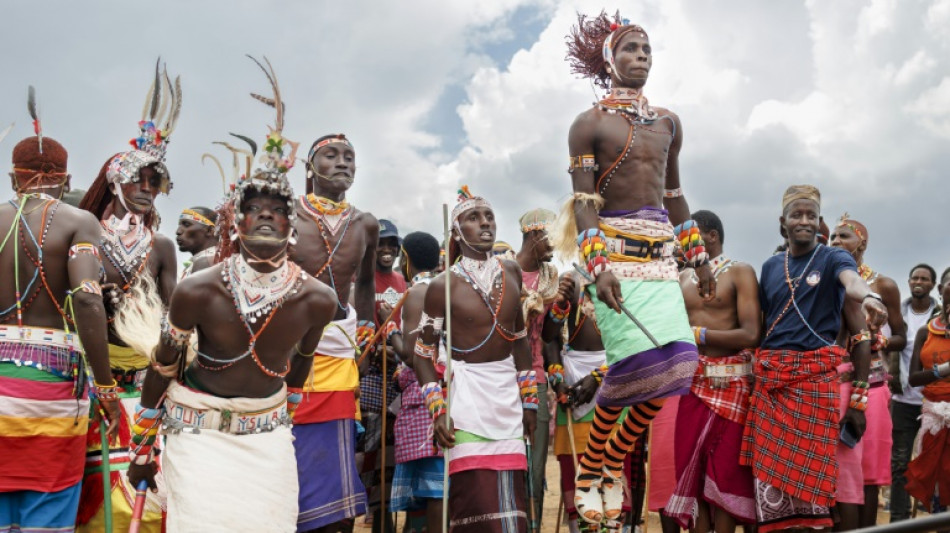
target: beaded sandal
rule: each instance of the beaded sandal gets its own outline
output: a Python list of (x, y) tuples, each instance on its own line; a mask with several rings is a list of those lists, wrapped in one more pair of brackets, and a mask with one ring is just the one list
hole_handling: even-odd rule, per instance
[(621, 514), (624, 495), (624, 490), (622, 474), (617, 477), (605, 466), (603, 469), (603, 478), (601, 489), (603, 497), (603, 508), (604, 518), (608, 520), (618, 520)]
[[(584, 521), (591, 524), (599, 524), (603, 518), (603, 502), (600, 490), (603, 478), (595, 474), (583, 473), (579, 473), (575, 480), (575, 490), (574, 503), (580, 518)], [(587, 479), (582, 479), (582, 476), (587, 477)]]

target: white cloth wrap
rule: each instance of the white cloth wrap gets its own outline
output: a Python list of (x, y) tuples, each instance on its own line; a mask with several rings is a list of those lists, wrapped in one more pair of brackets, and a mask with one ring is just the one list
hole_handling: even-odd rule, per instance
[(483, 363), (469, 363), (452, 359), (452, 382), (450, 386), (451, 404), (451, 417), (456, 428), (493, 440), (520, 439), (523, 435), (523, 413), (516, 369), (513, 356), (509, 356), (503, 360)]
[(348, 305), (346, 318), (331, 322), (324, 331), (316, 349), (316, 354), (319, 355), (344, 359), (355, 359), (355, 350), (352, 344), (356, 341), (357, 317), (355, 310), (352, 305)]
[[(168, 491), (167, 531), (180, 533), (250, 531), (296, 532), (298, 511), (298, 487), (296, 459), (290, 426), (281, 426), (269, 432), (235, 435), (212, 430), (203, 430), (198, 434), (184, 432), (166, 435), (162, 466)], [(192, 390), (172, 382), (166, 394), (171, 401), (197, 409), (226, 409), (235, 412), (252, 412), (270, 408), (286, 397), (286, 387), (268, 398), (222, 398)]]
[[(606, 353), (604, 350), (596, 351), (587, 351), (572, 350), (562, 352), (562, 360), (564, 368), (564, 374), (565, 382), (568, 386), (572, 386), (576, 384), (595, 370), (606, 364)], [(585, 416), (595, 407), (595, 399), (591, 399), (590, 401), (579, 406), (574, 407), (573, 412), (574, 421), (580, 420)]]
[[(678, 280), (679, 273), (673, 255), (675, 247), (675, 239), (663, 245), (661, 258), (647, 262), (629, 262), (611, 261), (611, 270), (618, 279), (651, 280)], [(625, 217), (601, 217), (601, 222), (619, 231), (630, 234), (657, 239), (662, 238), (675, 238), (672, 225), (668, 223)], [(612, 239), (608, 238), (608, 250)]]
[(925, 399), (922, 405), (921, 424), (920, 435), (928, 431), (931, 435), (935, 435), (940, 431), (946, 429), (950, 429), (950, 402), (932, 402)]

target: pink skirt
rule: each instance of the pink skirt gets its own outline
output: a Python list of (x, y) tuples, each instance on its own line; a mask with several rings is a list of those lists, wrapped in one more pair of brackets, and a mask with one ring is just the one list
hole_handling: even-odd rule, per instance
[(866, 413), (867, 428), (862, 440), (863, 449), (862, 462), (865, 485), (886, 486), (891, 485), (891, 467), (892, 433), (893, 425), (889, 410), (889, 403), (891, 394), (887, 386), (884, 384), (870, 389), (868, 407)]
[[(860, 505), (864, 503), (864, 476), (862, 462), (862, 457), (866, 434), (853, 449), (846, 446), (839, 441), (837, 447), (838, 475), (837, 494), (836, 499), (838, 503), (855, 504)], [(842, 419), (849, 405), (852, 387), (850, 383), (840, 383), (840, 390), (839, 413)]]
[(649, 484), (648, 507), (650, 511), (658, 511), (664, 508), (672, 495), (676, 485), (675, 454), (674, 456), (675, 431), (680, 395), (668, 398), (650, 425), (649, 470)]

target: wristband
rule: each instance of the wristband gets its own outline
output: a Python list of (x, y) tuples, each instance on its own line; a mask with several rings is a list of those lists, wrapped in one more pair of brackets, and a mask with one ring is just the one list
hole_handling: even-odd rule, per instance
[(364, 348), (368, 342), (375, 334), (375, 327), (372, 321), (366, 320), (359, 320), (357, 324), (356, 339), (357, 344), (360, 348)]
[(865, 342), (872, 342), (872, 333), (868, 330), (861, 330), (858, 334), (854, 335), (850, 338), (850, 346), (852, 349), (858, 344)]
[(441, 385), (437, 382), (429, 382), (422, 386), (422, 392), (428, 410), (434, 422), (442, 415), (446, 413), (446, 409)]
[(687, 265), (694, 268), (700, 267), (709, 263), (709, 255), (706, 250), (704, 241), (701, 236), (698, 224), (693, 220), (688, 220), (675, 227), (673, 232), (683, 251), (684, 260)]
[(552, 306), (549, 311), (549, 315), (553, 322), (560, 324), (566, 319), (569, 314), (571, 310), (571, 303), (565, 300), (564, 303), (567, 306), (564, 308), (560, 307), (556, 301)]
[(887, 347), (889, 342), (888, 338), (880, 332), (875, 332), (873, 336), (871, 347), (871, 351), (879, 351), (883, 350)]
[(395, 323), (391, 321), (387, 323), (384, 329), (385, 333), (385, 337), (388, 343), (391, 340), (392, 336), (396, 334), (401, 332)]
[(595, 278), (601, 273), (605, 272), (610, 270), (609, 253), (607, 247), (607, 239), (605, 234), (602, 230), (592, 228), (583, 231), (578, 235), (577, 242), (581, 253), (586, 263), (587, 271)]
[(517, 380), (519, 387), (522, 400), (522, 408), (530, 410), (538, 410), (539, 404), (537, 381), (536, 371), (532, 370), (520, 371), (517, 375)]
[(707, 328), (703, 327), (693, 326), (692, 328), (695, 340), (697, 346), (706, 344), (706, 338)]
[(302, 401), (303, 397), (303, 389), (298, 387), (287, 387), (287, 396), (286, 400), (287, 404), (287, 411), (288, 415), (291, 419)]
[(941, 379), (950, 376), (950, 362), (946, 362), (938, 364), (934, 364), (932, 371), (936, 379)]
[(607, 374), (608, 367), (606, 364), (592, 371), (591, 374), (595, 379), (598, 384), (602, 383), (603, 377)]
[(548, 381), (552, 388), (559, 384), (564, 382), (564, 370), (563, 365), (555, 363), (548, 366), (547, 373)]
[(882, 298), (878, 293), (871, 291), (869, 291), (864, 297), (862, 300), (869, 298), (872, 298), (876, 300), (881, 303), (883, 303), (883, 299)]
[(436, 352), (436, 344), (426, 344), (420, 336), (417, 340), (414, 349), (414, 354), (417, 356), (428, 359), (435, 360)]
[(868, 382), (862, 381), (852, 381), (852, 390), (849, 407), (863, 412), (867, 410), (868, 399), (868, 394), (869, 386)]
[(139, 404), (136, 409), (132, 425), (130, 429), (131, 433), (129, 452), (131, 462), (137, 465), (145, 465), (154, 461), (154, 444), (156, 440), (164, 412), (164, 408), (145, 408)]
[(94, 381), (94, 386), (95, 396), (101, 401), (119, 401), (118, 390), (118, 383), (113, 377), (111, 385), (102, 385)]

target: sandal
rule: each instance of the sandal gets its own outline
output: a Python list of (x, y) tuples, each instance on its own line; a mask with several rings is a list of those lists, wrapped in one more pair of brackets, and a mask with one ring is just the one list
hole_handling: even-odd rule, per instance
[(618, 520), (622, 512), (622, 508), (624, 497), (624, 481), (622, 477), (622, 472), (620, 477), (615, 477), (611, 471), (604, 467), (603, 472), (601, 491), (603, 495), (603, 516), (608, 520)]
[[(581, 519), (590, 524), (599, 524), (603, 518), (603, 502), (600, 489), (603, 481), (602, 477), (595, 474), (590, 474), (580, 473), (575, 480), (575, 491), (574, 502), (578, 513)], [(582, 476), (594, 476), (594, 478), (582, 479)]]

